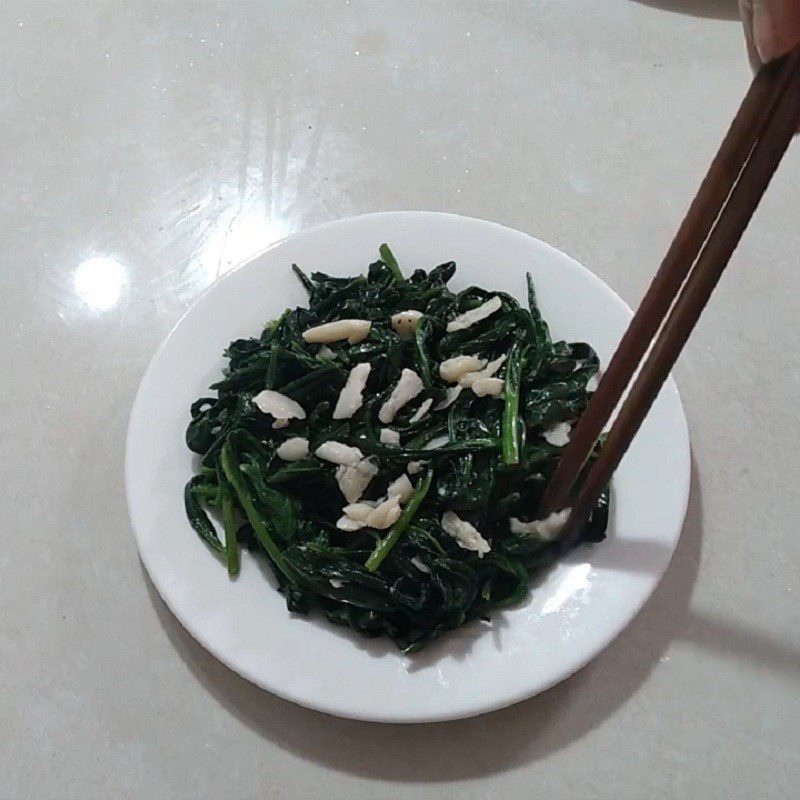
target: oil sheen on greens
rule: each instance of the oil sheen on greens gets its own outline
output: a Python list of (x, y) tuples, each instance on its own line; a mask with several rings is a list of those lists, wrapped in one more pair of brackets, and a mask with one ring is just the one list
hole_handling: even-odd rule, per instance
[[(544, 489), (559, 461), (561, 447), (549, 443), (542, 434), (561, 422), (575, 423), (587, 404), (587, 383), (598, 370), (598, 357), (586, 343), (553, 342), (537, 308), (533, 285), (528, 275), (528, 309), (511, 296), (473, 286), (455, 294), (447, 285), (457, 269), (453, 261), (405, 277), (385, 244), (365, 275), (347, 278), (295, 271), (309, 294), (309, 307), (288, 310), (257, 337), (232, 341), (225, 353), (229, 363), (211, 395), (192, 404), (185, 443), (199, 457), (197, 473), (185, 487), (185, 508), (194, 530), (235, 576), (242, 546), (269, 563), (291, 612), (321, 611), (330, 620), (370, 637), (389, 636), (405, 653), (416, 652), (437, 635), (525, 599), (531, 577), (559, 559), (566, 546), (533, 533), (511, 533), (510, 517), (535, 521)], [(364, 493), (364, 500), (378, 500), (412, 460), (425, 462), (420, 471), (409, 476), (415, 491), (391, 529), (345, 532), (335, 526), (346, 503), (335, 477), (336, 465), (313, 456), (317, 446), (331, 440), (357, 447), (380, 468)], [(449, 408), (434, 410), (445, 398), (449, 386), (440, 379), (439, 363), (456, 355), (475, 355), (486, 361), (507, 356), (496, 376), (505, 380), (500, 397), (483, 396), (465, 388)], [(401, 409), (390, 427), (401, 435), (401, 446), (381, 443), (378, 412), (405, 368), (414, 370), (424, 382), (424, 391)], [(322, 323), (349, 318), (371, 320), (369, 336), (352, 346), (345, 340), (322, 345), (305, 343), (302, 332)], [(350, 419), (334, 420), (332, 412), (352, 366), (366, 361), (372, 364), (361, 407)], [(308, 415), (278, 429), (250, 400), (267, 387), (298, 401)], [(465, 549), (442, 529), (442, 515), (449, 511), (473, 525), (492, 546), (487, 554)], [(497, 296), (503, 307), (489, 317), (466, 329), (447, 333), (447, 322)], [(608, 517), (607, 493), (590, 517), (578, 543), (603, 540)], [(275, 454), (280, 443), (295, 436), (309, 439), (310, 456), (288, 463)], [(391, 326), (391, 315), (411, 309), (422, 312), (414, 337), (402, 339)], [(430, 397), (434, 406), (421, 420), (410, 421), (421, 403)]]

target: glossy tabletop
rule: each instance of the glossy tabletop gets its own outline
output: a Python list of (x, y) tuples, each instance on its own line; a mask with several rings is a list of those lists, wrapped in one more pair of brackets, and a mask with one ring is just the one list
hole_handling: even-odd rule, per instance
[(651, 601), (628, 629), (586, 669), (538, 698), (474, 720), (402, 728), (338, 720), (293, 706), (250, 685), (210, 657), (171, 616), (143, 572), (128, 522), (122, 483), (124, 437), (131, 401), (152, 352), (193, 300), (220, 275), (290, 233), (333, 219), (373, 210), (438, 209), (491, 219), (551, 242), (594, 271), (633, 305), (642, 296), (750, 79), (733, 0), (490, 2), (287, 2), (266, 3), (4, 3), (0, 12), (0, 303), (2, 546), (0, 562), (0, 798), (521, 798), (793, 798), (800, 780), (800, 632), (797, 517), (800, 510), (800, 356), (794, 342), (800, 310), (800, 142), (793, 145), (676, 370), (692, 436), (694, 472), (688, 518), (674, 560)]

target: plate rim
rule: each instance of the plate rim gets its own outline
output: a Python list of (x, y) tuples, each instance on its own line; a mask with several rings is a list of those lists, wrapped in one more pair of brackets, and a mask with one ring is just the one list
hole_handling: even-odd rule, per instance
[(170, 345), (177, 330), (198, 305), (213, 291), (240, 271), (273, 250), (308, 234), (370, 218), (396, 218), (405, 217), (450, 218), (469, 224), (476, 223), (496, 229), (503, 233), (523, 237), (569, 261), (605, 292), (611, 293), (626, 312), (629, 320), (634, 312), (621, 296), (601, 278), (580, 262), (558, 248), (528, 233), (491, 220), (451, 212), (424, 210), (399, 210), (370, 212), (341, 218), (305, 228), (271, 243), (217, 278), (193, 300), (158, 345), (141, 376), (130, 411), (125, 439), (124, 478), (126, 504), (139, 555), (149, 579), (172, 615), (203, 649), (245, 680), (282, 699), (324, 714), (361, 721), (396, 724), (424, 724), (475, 717), (515, 705), (544, 692), (577, 673), (606, 649), (628, 627), (651, 597), (671, 562), (682, 534), (689, 505), (692, 469), (689, 430), (683, 402), (671, 372), (664, 384), (676, 397), (680, 413), (680, 441), (676, 443), (681, 449), (683, 482), (681, 486), (680, 527), (669, 557), (659, 569), (651, 572), (652, 582), (637, 603), (630, 605), (625, 621), (615, 630), (610, 630), (586, 656), (576, 660), (568, 669), (554, 679), (543, 682), (534, 690), (521, 690), (500, 700), (463, 704), (458, 711), (402, 716), (391, 714), (360, 713), (357, 709), (344, 710), (332, 702), (313, 703), (296, 693), (271, 686), (259, 676), (241, 668), (223, 652), (209, 643), (200, 626), (180, 615), (173, 605), (174, 599), (166, 589), (159, 584), (158, 571), (152, 569), (150, 557), (143, 551), (132, 496), (132, 444), (137, 411), (142, 404), (146, 386), (157, 366), (160, 356)]

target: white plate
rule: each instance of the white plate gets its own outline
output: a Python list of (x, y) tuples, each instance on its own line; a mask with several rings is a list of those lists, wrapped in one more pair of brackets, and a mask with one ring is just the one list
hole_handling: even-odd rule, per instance
[(192, 458), (183, 441), (191, 404), (221, 374), (223, 348), (234, 338), (256, 335), (286, 307), (306, 304), (306, 296), (290, 269), (292, 263), (338, 275), (358, 274), (377, 257), (378, 244), (388, 241), (405, 272), (455, 259), (459, 269), (451, 285), (456, 289), (476, 284), (505, 291), (525, 301), (525, 270), (532, 270), (542, 311), (555, 337), (590, 342), (606, 364), (630, 317), (630, 309), (602, 281), (566, 255), (529, 236), (489, 222), (441, 213), (393, 212), (351, 218), (312, 229), (284, 241), (214, 284), (188, 311), (156, 353), (143, 378), (130, 417), (126, 455), (126, 487), (129, 509), (141, 557), (153, 582), (170, 609), (201, 644), (240, 675), (285, 699), (338, 716), (385, 722), (420, 722), (467, 717), (506, 706), (541, 692), (585, 665), (630, 622), (657, 585), (677, 544), (687, 503), (690, 467), (687, 428), (676, 386), (670, 379), (614, 478), (609, 539), (595, 548), (581, 547), (537, 584), (523, 606), (494, 615), (491, 624), (474, 623), (449, 634), (417, 656), (403, 657), (389, 641), (364, 639), (321, 618), (290, 615), (268, 569), (245, 553), (239, 579), (230, 581), (223, 566), (197, 537), (185, 518), (181, 492), (192, 471)]

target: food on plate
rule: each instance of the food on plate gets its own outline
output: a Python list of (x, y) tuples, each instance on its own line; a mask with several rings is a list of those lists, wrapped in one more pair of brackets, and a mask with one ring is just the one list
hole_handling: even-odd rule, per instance
[[(530, 579), (564, 554), (560, 534), (569, 510), (547, 515), (540, 512), (543, 493), (573, 426), (584, 410), (599, 363), (589, 344), (553, 341), (538, 309), (532, 279), (528, 274), (528, 309), (506, 293), (472, 286), (456, 293), (447, 287), (457, 268), (453, 261), (404, 276), (387, 245), (365, 275), (343, 278), (294, 269), (309, 295), (308, 307), (288, 310), (257, 337), (232, 341), (224, 354), (229, 362), (211, 395), (194, 402), (185, 442), (201, 459), (184, 492), (187, 517), (202, 540), (224, 560), (231, 576), (240, 570), (240, 546), (267, 560), (292, 612), (322, 611), (329, 619), (370, 637), (389, 636), (405, 653), (413, 653), (442, 633), (524, 599)], [(578, 543), (602, 541), (609, 517), (607, 491), (582, 530)]]

